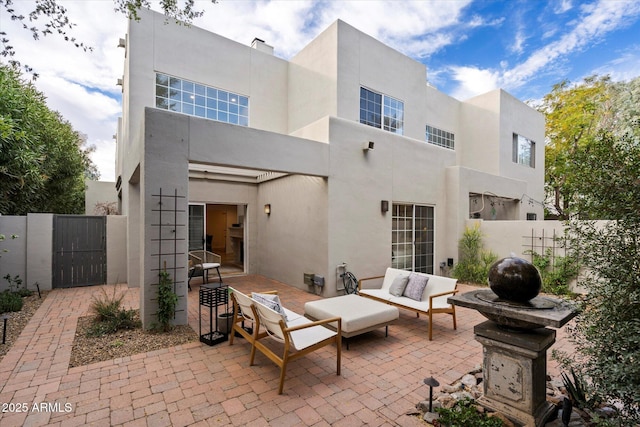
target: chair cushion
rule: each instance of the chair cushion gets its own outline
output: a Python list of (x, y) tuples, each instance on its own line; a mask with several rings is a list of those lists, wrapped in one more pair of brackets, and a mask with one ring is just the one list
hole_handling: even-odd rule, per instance
[(284, 317), (285, 323), (287, 320), (287, 313), (283, 307), (281, 303), (278, 295), (268, 294), (252, 293), (252, 298), (256, 301), (275, 311), (280, 314)]
[(326, 339), (336, 336), (338, 333), (319, 325), (291, 332), (291, 336), (294, 348), (299, 351), (304, 349)]
[(389, 293), (392, 295), (397, 296), (402, 296), (404, 292), (408, 282), (409, 277), (407, 276), (402, 276), (398, 275), (393, 281), (389, 289)]
[(407, 285), (402, 295), (417, 301), (421, 301), (423, 293), (427, 285), (429, 278), (428, 276), (412, 273), (410, 273)]
[(220, 263), (202, 263), (204, 264), (200, 264), (201, 268), (204, 270), (206, 270), (220, 267)]

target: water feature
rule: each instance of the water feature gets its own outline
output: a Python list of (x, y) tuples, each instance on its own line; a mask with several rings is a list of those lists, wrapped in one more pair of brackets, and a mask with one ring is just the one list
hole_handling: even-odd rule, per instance
[(483, 345), (483, 396), (477, 402), (488, 409), (501, 412), (518, 423), (527, 426), (543, 426), (554, 411), (554, 406), (546, 401), (546, 352), (555, 342), (556, 331), (547, 327), (561, 328), (577, 314), (575, 308), (561, 299), (538, 295), (541, 287), (541, 278), (536, 268), (526, 260), (510, 256), (494, 263), (489, 272), (490, 289), (477, 290), (449, 297), (447, 302), (463, 307), (475, 309), (488, 319), (474, 327), (475, 339)]

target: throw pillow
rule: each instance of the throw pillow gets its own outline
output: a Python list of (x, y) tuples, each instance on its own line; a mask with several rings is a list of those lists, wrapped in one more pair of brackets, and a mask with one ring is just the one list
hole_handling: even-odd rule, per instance
[(253, 293), (252, 298), (256, 301), (260, 303), (277, 312), (282, 315), (285, 321), (287, 321), (287, 317), (278, 295), (268, 294)]
[(408, 282), (410, 276), (397, 276), (393, 281), (389, 289), (389, 294), (396, 296), (402, 296), (404, 292)]
[(407, 285), (404, 291), (403, 295), (409, 298), (413, 299), (417, 301), (421, 301), (422, 295), (429, 279), (427, 276), (419, 275), (414, 273), (410, 273)]

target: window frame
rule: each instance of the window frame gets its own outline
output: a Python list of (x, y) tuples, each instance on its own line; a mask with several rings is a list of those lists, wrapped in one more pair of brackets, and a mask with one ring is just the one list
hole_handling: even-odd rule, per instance
[(455, 150), (455, 134), (436, 127), (428, 124), (426, 124), (425, 129), (425, 139), (427, 143), (448, 149)]
[[(404, 101), (387, 95), (364, 86), (360, 86), (360, 106), (359, 123), (400, 135), (404, 135)], [(367, 97), (363, 97), (363, 92), (366, 92)], [(370, 109), (375, 106), (376, 110)]]
[(201, 84), (160, 72), (155, 72), (155, 91), (154, 95), (155, 101), (154, 106), (157, 108), (202, 118), (248, 127), (250, 110), (249, 103), (249, 97), (218, 88)]
[[(514, 132), (512, 142), (512, 159), (514, 163), (533, 168), (535, 168), (536, 143), (532, 140)], [(528, 144), (528, 150), (522, 149), (523, 145), (522, 143)]]

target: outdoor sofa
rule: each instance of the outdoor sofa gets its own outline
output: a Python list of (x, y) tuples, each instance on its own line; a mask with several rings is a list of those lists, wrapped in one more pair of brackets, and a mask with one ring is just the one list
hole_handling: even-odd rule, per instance
[(389, 267), (383, 276), (368, 277), (358, 280), (358, 291), (359, 295), (392, 305), (404, 309), (416, 312), (417, 316), (421, 314), (427, 315), (429, 320), (428, 331), (429, 340), (432, 340), (432, 315), (440, 313), (450, 314), (453, 319), (453, 328), (457, 330), (455, 306), (446, 302), (448, 297), (457, 293), (457, 280), (446, 277), (407, 271)]

